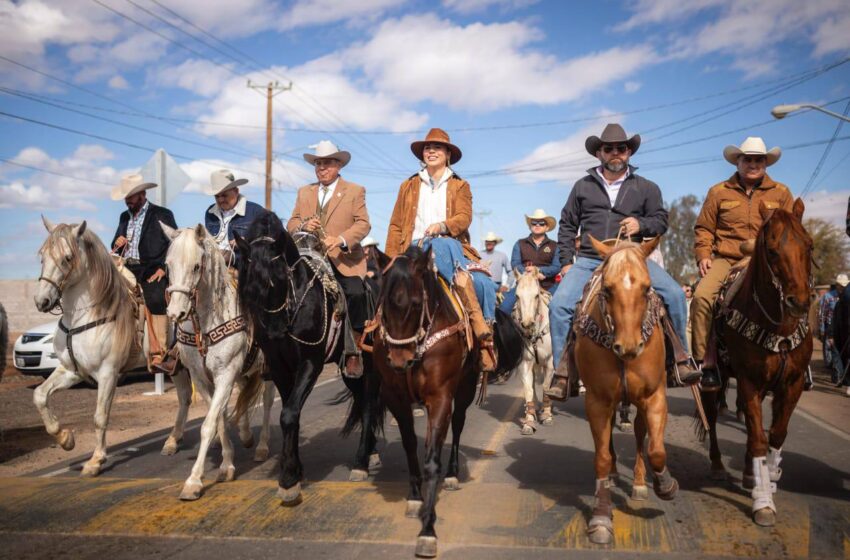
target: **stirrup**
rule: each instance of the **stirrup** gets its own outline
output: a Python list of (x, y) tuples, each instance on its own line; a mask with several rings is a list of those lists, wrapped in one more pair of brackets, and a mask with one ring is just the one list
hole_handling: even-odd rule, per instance
[(555, 373), (552, 378), (549, 387), (544, 390), (544, 395), (550, 398), (550, 399), (562, 402), (567, 400), (570, 396), (569, 378)]

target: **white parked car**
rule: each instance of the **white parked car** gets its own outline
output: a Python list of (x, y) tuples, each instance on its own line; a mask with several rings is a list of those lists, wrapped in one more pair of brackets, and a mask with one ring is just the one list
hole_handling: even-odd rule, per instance
[(59, 362), (53, 348), (53, 336), (58, 324), (57, 320), (36, 327), (27, 331), (16, 340), (13, 351), (14, 365), (21, 373), (30, 374), (50, 375), (55, 368), (59, 366)]

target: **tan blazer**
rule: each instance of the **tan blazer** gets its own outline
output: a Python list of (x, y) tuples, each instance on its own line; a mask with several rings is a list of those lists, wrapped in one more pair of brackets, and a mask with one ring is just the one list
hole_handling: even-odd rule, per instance
[[(365, 201), (365, 187), (343, 180), (341, 176), (331, 199), (326, 205), (323, 226), (328, 237), (340, 236), (346, 241), (347, 251), (336, 248), (329, 252), (328, 257), (343, 276), (356, 276), (365, 277), (367, 269), (364, 251), (359, 242), (370, 232), (371, 227)], [(287, 224), (287, 230), (291, 233), (298, 232), (304, 222), (317, 215), (319, 184), (315, 183), (301, 187), (298, 191), (292, 215)]]

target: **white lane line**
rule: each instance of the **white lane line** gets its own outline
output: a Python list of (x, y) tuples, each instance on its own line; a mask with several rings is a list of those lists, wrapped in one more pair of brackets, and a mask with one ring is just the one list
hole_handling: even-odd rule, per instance
[[(170, 434), (170, 432), (163, 435), (152, 437), (142, 441), (120, 447), (109, 453), (112, 458), (129, 452), (137, 452), (138, 448), (149, 445), (156, 442), (165, 440)], [(71, 471), (72, 467), (79, 463), (73, 463), (65, 467), (40, 475), (41, 478), (54, 477)], [(335, 376), (317, 383), (314, 386), (314, 390), (318, 388), (329, 384), (341, 380), (341, 376)], [(280, 399), (279, 394), (274, 401), (276, 404)], [(203, 417), (196, 419), (192, 422), (202, 421)], [(263, 405), (259, 404), (255, 407), (260, 407)], [(193, 425), (190, 429), (194, 429)]]
[(799, 407), (795, 409), (794, 413), (799, 415), (834, 435), (846, 441), (850, 442), (850, 434), (847, 433), (837, 428), (804, 410)]

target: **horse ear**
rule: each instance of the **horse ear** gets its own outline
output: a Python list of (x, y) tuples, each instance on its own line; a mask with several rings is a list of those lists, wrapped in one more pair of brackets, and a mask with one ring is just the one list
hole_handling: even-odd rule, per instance
[(80, 237), (85, 233), (87, 226), (87, 222), (84, 220), (81, 224), (74, 228), (73, 232), (74, 236), (79, 238)]
[(43, 215), (42, 214), (42, 219), (45, 227), (48, 232), (51, 233), (53, 232), (56, 226), (49, 220)]
[(595, 251), (604, 259), (610, 255), (613, 250), (613, 248), (599, 241), (590, 234), (587, 234)]
[(234, 239), (238, 248), (240, 252), (247, 255), (250, 251), (250, 245), (238, 232), (234, 230)]
[(759, 201), (759, 212), (763, 223), (769, 219), (773, 212), (773, 210), (768, 208), (764, 202), (765, 201)]
[(513, 268), (515, 269), (512, 269), (516, 281), (519, 281), (521, 277), (521, 275), (517, 268)]
[(158, 221), (159, 225), (166, 236), (170, 241), (174, 239), (178, 236), (178, 230), (169, 226), (161, 221)]
[(661, 238), (660, 236), (656, 236), (648, 241), (641, 243), (641, 249), (646, 259), (651, 253), (656, 249), (660, 242)]
[(801, 220), (805, 209), (805, 206), (802, 199), (798, 197), (795, 201), (792, 208), (792, 212), (795, 217)]
[(384, 271), (390, 265), (391, 259), (387, 254), (383, 252), (374, 245), (372, 248), (373, 253), (374, 253), (379, 270)]
[(196, 225), (195, 230), (195, 235), (198, 241), (201, 242), (203, 241), (207, 234), (206, 228), (201, 224), (200, 223)]

